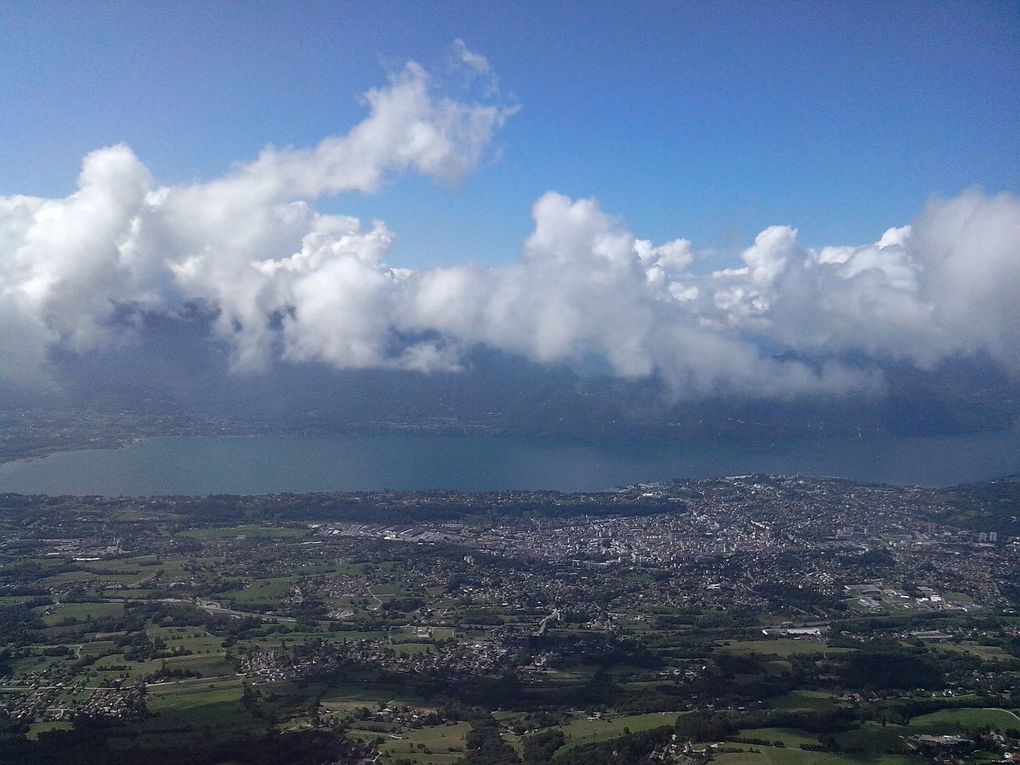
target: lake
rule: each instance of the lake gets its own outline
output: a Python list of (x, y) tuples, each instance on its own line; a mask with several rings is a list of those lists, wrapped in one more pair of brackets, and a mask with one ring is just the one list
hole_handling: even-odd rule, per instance
[(347, 435), (332, 437), (275, 436), (162, 438), (146, 440), (116, 449), (83, 449), (0, 465), (0, 492), (123, 495), (231, 493), (235, 494), (386, 489), (456, 489), (470, 491), (509, 489), (602, 490), (641, 482), (753, 473), (824, 475), (904, 485), (943, 486), (1020, 472), (1020, 430), (935, 437), (856, 439), (796, 439), (768, 441), (703, 441), (688, 443), (582, 443), (507, 436)]

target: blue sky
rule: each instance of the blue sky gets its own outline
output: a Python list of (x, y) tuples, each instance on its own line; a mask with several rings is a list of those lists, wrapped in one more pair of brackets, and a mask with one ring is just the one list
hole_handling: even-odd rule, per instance
[(410, 58), (439, 69), (453, 39), (460, 38), (488, 60), (521, 109), (496, 137), (501, 156), (479, 169), (455, 195), (416, 175), (395, 179), (375, 196), (349, 195), (316, 203), (321, 209), (383, 219), (398, 236), (390, 261), (414, 267), (471, 261), (499, 265), (517, 259), (521, 241), (533, 228), (530, 205), (547, 190), (596, 199), (635, 233), (658, 242), (681, 236), (728, 254), (750, 243), (757, 232), (772, 224), (794, 225), (807, 245), (865, 243), (914, 218), (931, 194), (951, 196), (976, 183), (989, 192), (1020, 191), (1020, 2), (776, 3), (720, 2), (547, 3), (401, 2), (386, 3), (89, 3), (9, 2), (0, 7), (0, 193), (63, 196), (72, 192), (82, 156), (93, 149), (126, 141), (163, 184), (213, 178), (237, 162), (249, 161), (265, 144), (307, 146), (348, 129), (365, 114), (356, 96), (385, 82), (386, 70)]

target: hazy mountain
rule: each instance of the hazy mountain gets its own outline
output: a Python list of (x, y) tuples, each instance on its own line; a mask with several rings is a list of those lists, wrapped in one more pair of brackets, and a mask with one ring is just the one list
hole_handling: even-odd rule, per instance
[[(1017, 423), (1020, 403), (1017, 387), (996, 363), (982, 356), (946, 361), (925, 372), (907, 363), (881, 365), (882, 389), (879, 393), (754, 398), (722, 395), (678, 400), (656, 376), (633, 380), (590, 372), (582, 374), (563, 365), (543, 366), (514, 355), (478, 347), (467, 355), (463, 371), (424, 373), (386, 369), (340, 370), (318, 363), (278, 363), (260, 375), (230, 373), (226, 350), (206, 341), (205, 322), (193, 316), (186, 319), (151, 318), (142, 330), (142, 341), (90, 354), (57, 353), (52, 360), (53, 387), (32, 392), (5, 390), (2, 399), (4, 410), (38, 407), (54, 411), (121, 413), (135, 417), (183, 417), (227, 423), (233, 432), (272, 430), (331, 433), (354, 429), (482, 430), (576, 438), (667, 438), (895, 434), (905, 435), (951, 433), (1008, 428)], [(841, 362), (875, 371), (875, 362), (845, 357)], [(803, 364), (821, 364), (819, 359), (797, 358)]]

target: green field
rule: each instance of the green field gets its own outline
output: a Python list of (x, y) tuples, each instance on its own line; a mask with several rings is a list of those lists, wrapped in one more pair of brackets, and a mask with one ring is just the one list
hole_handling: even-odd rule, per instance
[(387, 736), (386, 743), (380, 748), (395, 759), (406, 758), (425, 765), (454, 762), (463, 756), (464, 738), (470, 727), (469, 723), (460, 722), (444, 725), (407, 729), (392, 735), (399, 735), (400, 739)]
[(234, 674), (234, 666), (220, 655), (191, 655), (193, 656), (171, 657), (164, 660), (167, 669), (181, 669), (199, 673), (202, 678), (217, 677)]
[(236, 539), (240, 537), (258, 540), (291, 540), (308, 536), (311, 532), (306, 528), (296, 528), (275, 526), (242, 525), (227, 527), (216, 527), (190, 530), (185, 534), (194, 538), (210, 540), (223, 539)]
[(232, 736), (245, 731), (258, 731), (264, 724), (253, 718), (241, 703), (241, 681), (232, 679), (213, 683), (203, 681), (185, 681), (173, 685), (152, 687), (149, 694), (148, 707), (153, 716), (146, 718), (138, 726), (146, 735), (148, 740), (158, 740), (164, 736), (169, 743), (183, 732), (206, 730), (212, 735)]
[(36, 740), (40, 734), (52, 731), (64, 731), (73, 729), (73, 724), (68, 721), (44, 721), (32, 723), (29, 727), (27, 738), (31, 740)]
[(197, 654), (204, 654), (209, 653), (222, 654), (222, 639), (212, 635), (199, 627), (177, 627), (171, 628), (158, 627), (148, 629), (147, 633), (150, 639), (161, 638), (170, 650), (177, 649), (187, 650)]
[(819, 691), (797, 690), (784, 695), (770, 698), (768, 703), (771, 708), (784, 710), (801, 709), (815, 710), (820, 709), (829, 709), (838, 705), (838, 700), (833, 694)]
[(803, 744), (812, 745), (818, 744), (818, 738), (814, 735), (804, 731), (787, 728), (759, 728), (755, 729), (743, 729), (737, 734), (741, 738), (750, 738), (766, 740), (773, 742), (782, 741), (785, 747), (799, 747)]
[(942, 710), (913, 718), (909, 726), (929, 732), (953, 732), (958, 730), (977, 729), (987, 726), (1001, 730), (1015, 729), (1020, 730), (1020, 717), (1008, 710), (991, 708), (965, 708)]
[(346, 714), (360, 707), (375, 709), (379, 703), (392, 706), (411, 706), (428, 710), (434, 711), (435, 707), (419, 699), (394, 693), (392, 689), (381, 689), (376, 687), (356, 684), (352, 684), (339, 687), (330, 688), (320, 699), (321, 706), (328, 711), (332, 711), (341, 714)]
[(89, 602), (91, 603), (63, 603), (50, 607), (52, 613), (42, 615), (43, 622), (49, 626), (59, 625), (66, 621), (83, 622), (109, 617), (118, 617), (124, 614), (124, 605), (119, 603)]
[(623, 735), (628, 729), (632, 734), (675, 724), (678, 712), (660, 712), (647, 714), (589, 719), (584, 716), (577, 716), (566, 724), (558, 727), (569, 737), (562, 752), (582, 744), (606, 740)]
[[(718, 765), (921, 765), (921, 758), (897, 755), (883, 755), (875, 757), (855, 757), (832, 753), (807, 751), (797, 748), (754, 746), (756, 752), (724, 753), (717, 756), (712, 761)], [(726, 743), (725, 747), (740, 748), (753, 748), (748, 745)]]
[(235, 602), (239, 605), (252, 604), (276, 604), (282, 599), (286, 599), (294, 583), (291, 578), (276, 578), (256, 581), (242, 590), (227, 591), (223, 595), (223, 599)]
[(104, 656), (109, 654), (116, 650), (116, 644), (110, 640), (98, 640), (83, 644), (80, 650), (81, 656)]
[(990, 646), (971, 643), (961, 643), (957, 644), (936, 644), (928, 646), (936, 651), (965, 653), (977, 656), (985, 661), (1009, 661), (1015, 658), (999, 646)]
[(757, 654), (766, 655), (787, 656), (809, 654), (833, 654), (846, 653), (852, 650), (847, 648), (831, 647), (824, 642), (811, 640), (781, 639), (766, 640), (725, 641), (718, 650), (739, 654)]
[(241, 699), (241, 681), (234, 679), (212, 683), (198, 681), (187, 681), (155, 689), (150, 694), (149, 706), (156, 711), (167, 708), (187, 709)]
[(854, 749), (878, 754), (885, 752), (898, 752), (907, 753), (911, 751), (905, 740), (906, 736), (912, 735), (917, 732), (905, 726), (891, 725), (884, 725), (874, 722), (866, 722), (859, 728), (833, 734), (840, 746), (846, 749)]

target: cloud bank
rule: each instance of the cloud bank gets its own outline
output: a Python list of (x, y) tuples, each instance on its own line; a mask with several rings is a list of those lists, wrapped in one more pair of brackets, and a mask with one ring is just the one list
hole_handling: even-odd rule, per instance
[(0, 199), (0, 378), (33, 385), (45, 379), (49, 353), (58, 348), (81, 353), (137, 340), (134, 329), (146, 314), (178, 316), (197, 304), (214, 317), (210, 340), (226, 347), (236, 373), (256, 373), (275, 363), (319, 362), (341, 368), (456, 370), (469, 349), (479, 343), (540, 362), (579, 365), (630, 378), (658, 375), (677, 398), (718, 394), (774, 397), (876, 390), (882, 383), (873, 366), (839, 362), (840, 358), (898, 359), (927, 368), (948, 357), (984, 352), (1020, 375), (1020, 198), (971, 190), (951, 199), (932, 199), (912, 224), (887, 231), (878, 242), (861, 246), (803, 247), (791, 226), (768, 227), (741, 255), (741, 266), (704, 275), (690, 268), (705, 256), (684, 239), (658, 244), (637, 237), (590, 199), (574, 200), (550, 191), (533, 205), (534, 229), (517, 264), (499, 269), (471, 265), (415, 271), (391, 267), (385, 262), (394, 237), (383, 223), (318, 213), (309, 203), (325, 195), (375, 191), (391, 176), (413, 171), (455, 188), (485, 159), (495, 134), (514, 111), (501, 98), (487, 61), (458, 42), (453, 49), (464, 77), (476, 80), (478, 99), (459, 101), (442, 95), (430, 73), (413, 62), (391, 76), (387, 85), (364, 95), (368, 115), (352, 129), (308, 149), (270, 149), (220, 179), (180, 186), (162, 186), (124, 144), (99, 150), (84, 158), (77, 191), (62, 200), (15, 196)]

